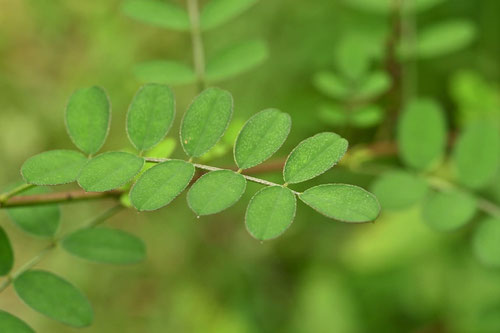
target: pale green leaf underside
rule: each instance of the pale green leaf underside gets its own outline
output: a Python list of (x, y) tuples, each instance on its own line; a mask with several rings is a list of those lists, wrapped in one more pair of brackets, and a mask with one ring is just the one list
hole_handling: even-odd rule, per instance
[(422, 215), (427, 225), (436, 230), (441, 231), (449, 231), (454, 230), (464, 225), (472, 219), (476, 211), (477, 205), (476, 201), (471, 195), (456, 191), (451, 191), (447, 192), (440, 192), (432, 193), (424, 202), (422, 210)]
[(425, 180), (413, 174), (403, 171), (391, 171), (385, 173), (375, 181), (372, 187), (372, 191), (377, 198), (384, 209), (402, 209), (407, 208), (421, 201), (426, 195), (428, 191), (428, 187)]
[(132, 143), (139, 151), (148, 150), (160, 142), (165, 136), (172, 125), (175, 114), (175, 103), (173, 94), (168, 86), (157, 84), (147, 84), (138, 91), (129, 108), (127, 116), (127, 131), (129, 138)]
[(202, 8), (200, 17), (202, 29), (209, 29), (214, 28), (228, 21), (237, 16), (249, 8), (258, 1), (256, 0), (211, 0)]
[[(60, 223), (60, 207), (54, 204), (52, 205), (45, 205), (26, 207), (13, 207), (7, 209), (7, 213), (12, 222), (25, 232), (35, 236), (47, 238), (54, 236), (58, 230)], [(41, 187), (35, 187), (24, 192), (19, 196), (42, 194), (51, 192), (49, 189)]]
[(266, 109), (256, 114), (248, 120), (240, 132), (235, 143), (234, 154), (235, 162), (240, 169), (246, 169), (257, 165), (263, 162), (272, 156), (282, 145), (286, 139), (291, 129), (291, 119), (289, 115), (276, 109)]
[(196, 75), (192, 68), (182, 63), (168, 60), (154, 60), (141, 63), (134, 67), (134, 74), (141, 82), (152, 82), (176, 85), (189, 84), (195, 82), (196, 78)]
[(139, 262), (143, 260), (146, 253), (146, 249), (144, 243), (138, 238), (126, 232), (102, 227), (97, 228), (91, 228), (77, 231), (69, 235), (62, 240), (62, 247), (70, 253), (78, 257), (92, 261), (110, 264), (131, 264)]
[(295, 196), (291, 190), (287, 188), (279, 186), (267, 187), (262, 189), (253, 196), (248, 205), (245, 218), (247, 229), (252, 236), (260, 240), (267, 240), (275, 238), (279, 236), (286, 231), (293, 221), (296, 209), (296, 200)]
[[(0, 225), (0, 276), (4, 276), (8, 274), (13, 267), (14, 257), (13, 252), (9, 238), (4, 230)], [(0, 326), (1, 328), (1, 321)]]
[(245, 191), (246, 187), (246, 180), (241, 174), (228, 170), (220, 170), (210, 172), (202, 176), (190, 189), (187, 196), (187, 201), (189, 206), (198, 216), (214, 214), (222, 211), (234, 205), (241, 197)]
[(84, 167), (78, 177), (78, 183), (85, 191), (101, 192), (115, 189), (123, 185), (132, 180), (134, 176), (138, 174), (144, 165), (144, 159), (129, 153), (121, 152), (108, 152), (99, 155), (89, 161)]
[(158, 0), (125, 0), (123, 4), (122, 11), (128, 16), (143, 23), (163, 28), (182, 31), (189, 30), (190, 24), (187, 12), (182, 8), (172, 3), (168, 0), (164, 1)]
[(79, 328), (89, 326), (93, 320), (93, 311), (86, 297), (74, 286), (65, 280), (51, 273), (40, 270), (31, 270), (22, 274), (14, 280), (14, 288), (19, 297), (30, 307), (44, 315), (55, 320), (70, 326)]
[(475, 254), (481, 262), (489, 266), (500, 268), (500, 219), (498, 218), (489, 217), (489, 218), (484, 219), (475, 231), (473, 238), (473, 249)]
[(260, 40), (251, 40), (237, 43), (217, 52), (214, 56), (209, 58), (206, 68), (206, 80), (213, 82), (223, 80), (237, 75), (250, 70), (262, 63), (268, 56), (268, 49), (265, 43)]
[(75, 181), (80, 171), (87, 161), (87, 158), (82, 154), (78, 152), (69, 150), (53, 150), (38, 154), (28, 159), (22, 166), (21, 171), (23, 177), (27, 183), (37, 185), (56, 185), (70, 183)]
[(108, 134), (111, 115), (111, 106), (105, 91), (99, 87), (94, 86), (89, 88), (84, 88), (76, 90), (71, 97), (66, 108), (65, 119), (68, 132), (74, 144), (81, 150), (89, 155), (97, 153), (103, 145)]
[(180, 135), (183, 148), (187, 155), (191, 157), (200, 157), (216, 144), (221, 138), (228, 126), (232, 116), (233, 108), (233, 99), (230, 93), (224, 90), (217, 88), (208, 88), (196, 97), (186, 112), (182, 121)]
[(374, 221), (378, 216), (380, 212), (380, 206), (375, 196), (369, 192), (357, 186), (344, 184), (324, 184), (308, 189), (298, 197), (305, 203), (320, 213), (326, 216), (343, 222), (358, 223)]
[(35, 333), (35, 331), (31, 328), (23, 321), (16, 317), (0, 309), (0, 332), (9, 333)]
[(157, 165), (146, 171), (138, 180), (131, 190), (130, 195), (131, 202), (134, 207), (140, 211), (147, 211), (156, 210), (165, 206), (178, 196), (188, 185), (194, 175), (195, 169), (193, 165), (181, 160), (171, 160)]
[(398, 126), (397, 141), (401, 158), (407, 166), (420, 170), (428, 169), (440, 161), (444, 153), (446, 145), (446, 123), (443, 112), (438, 104), (431, 100), (425, 99), (413, 100), (407, 107), (400, 118)]
[(328, 132), (318, 134), (303, 141), (292, 151), (288, 157), (283, 172), (285, 183), (299, 183), (313, 178), (325, 172), (334, 166), (340, 160), (347, 150), (348, 142), (337, 134)]
[(313, 78), (313, 83), (318, 90), (329, 97), (339, 99), (345, 99), (350, 95), (351, 91), (348, 83), (334, 73), (323, 71), (315, 74)]
[(455, 21), (442, 22), (424, 29), (418, 34), (418, 38), (416, 48), (417, 55), (423, 58), (430, 58), (455, 52), (469, 45), (474, 39), (476, 35), (476, 28), (472, 22), (460, 20), (453, 20)]

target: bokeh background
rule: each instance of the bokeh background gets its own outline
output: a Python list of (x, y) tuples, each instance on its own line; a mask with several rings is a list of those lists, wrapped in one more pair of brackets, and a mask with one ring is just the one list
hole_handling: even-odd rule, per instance
[[(500, 332), (500, 271), (482, 265), (473, 254), (470, 239), (474, 224), (449, 233), (436, 232), (422, 222), (419, 207), (392, 212), (384, 210), (375, 224), (351, 225), (330, 221), (299, 202), (296, 220), (281, 238), (260, 244), (247, 233), (243, 222), (246, 203), (260, 187), (251, 183), (240, 203), (223, 213), (198, 219), (185, 204), (185, 193), (161, 211), (144, 214), (129, 210), (111, 219), (108, 224), (133, 232), (144, 240), (149, 248), (146, 262), (132, 267), (116, 267), (88, 263), (57, 250), (39, 266), (68, 279), (85, 291), (95, 309), (95, 324), (82, 330), (68, 328), (43, 317), (24, 305), (10, 287), (0, 295), (0, 307), (24, 319), (39, 332), (218, 332)], [(27, 158), (41, 151), (73, 147), (63, 126), (64, 104), (75, 89), (96, 84), (106, 88), (113, 105), (112, 128), (104, 150), (131, 148), (124, 129), (127, 106), (140, 84), (131, 71), (139, 61), (161, 58), (191, 61), (190, 34), (150, 27), (127, 18), (120, 10), (121, 0), (90, 1), (68, 0), (0, 0), (0, 183), (2, 187), (20, 180), (19, 168)], [(329, 100), (312, 84), (315, 73), (333, 69), (336, 46), (351, 31), (367, 34), (366, 43), (383, 55), (394, 20), (390, 15), (363, 8), (363, 1), (319, 0), (262, 0), (239, 18), (204, 35), (207, 54), (233, 41), (251, 38), (263, 38), (271, 49), (266, 63), (242, 75), (217, 85), (231, 91), (235, 100), (235, 123), (242, 123), (253, 114), (267, 107), (276, 107), (291, 114), (293, 122), (292, 133), (275, 158), (280, 160), (301, 140), (320, 131), (338, 131), (348, 138), (352, 147), (394, 137), (390, 127), (381, 133), (376, 127), (351, 130), (337, 129), (320, 116), (320, 105)], [(403, 81), (413, 95), (433, 97), (443, 105), (452, 129), (460, 122), (460, 106), (469, 102), (499, 111), (500, 47), (500, 3), (496, 0), (447, 0), (405, 17), (415, 29), (457, 17), (471, 22), (475, 28), (474, 39), (452, 54), (413, 61), (404, 68)], [(9, 222), (5, 213), (0, 211), (0, 221), (13, 242), (17, 268), (45, 245), (45, 241), (27, 236)], [(63, 230), (72, 229), (111, 205), (110, 201), (68, 204), (63, 207)], [(375, 177), (339, 167), (306, 184), (348, 182), (369, 188)], [(169, 136), (176, 139), (180, 117), (197, 91), (195, 86), (175, 86), (178, 119)], [(232, 164), (232, 153), (213, 157), (210, 164), (227, 166)], [(384, 69), (383, 58), (374, 56), (372, 67)], [(280, 172), (271, 172), (261, 177), (279, 182)], [(378, 102), (384, 110), (392, 107), (390, 97)], [(172, 156), (184, 157), (179, 146)]]

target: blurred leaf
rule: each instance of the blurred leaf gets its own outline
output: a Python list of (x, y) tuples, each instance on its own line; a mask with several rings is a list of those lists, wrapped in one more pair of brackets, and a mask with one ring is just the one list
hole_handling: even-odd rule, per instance
[(461, 184), (474, 189), (481, 188), (488, 184), (494, 177), (499, 168), (500, 160), (500, 135), (499, 130), (496, 125), (486, 121), (476, 121), (468, 124), (458, 138), (453, 153), (453, 159), (456, 166), (458, 179)]
[(269, 240), (277, 237), (286, 231), (293, 221), (296, 209), (296, 197), (290, 189), (280, 186), (265, 187), (259, 191), (253, 196), (248, 205), (245, 218), (247, 229), (252, 236), (259, 240)]
[(212, 57), (209, 58), (206, 68), (206, 76), (207, 80), (212, 82), (217, 81), (224, 80), (250, 70), (259, 65), (267, 59), (269, 53), (266, 44), (260, 40), (250, 40), (236, 43), (218, 52)]
[(347, 98), (350, 94), (350, 89), (349, 85), (345, 82), (333, 72), (322, 71), (315, 74), (313, 78), (313, 83), (316, 88), (322, 93), (330, 97), (339, 99), (343, 99)]
[(135, 175), (139, 173), (144, 164), (144, 159), (129, 153), (121, 152), (107, 152), (97, 156), (89, 161), (81, 171), (78, 177), (78, 183), (85, 191), (100, 192), (107, 191), (118, 188), (133, 179)]
[(222, 211), (234, 205), (241, 197), (245, 191), (246, 187), (246, 180), (241, 174), (228, 170), (220, 170), (210, 172), (202, 176), (190, 189), (187, 196), (187, 201), (189, 206), (198, 216), (214, 214)]
[(21, 169), (22, 176), (28, 184), (43, 185), (56, 185), (70, 183), (75, 181), (82, 168), (87, 162), (87, 158), (82, 154), (78, 152), (69, 150), (53, 150), (38, 154), (25, 161)]
[(383, 209), (402, 209), (407, 208), (421, 201), (426, 195), (428, 191), (428, 186), (424, 179), (410, 173), (403, 171), (391, 171), (385, 173), (375, 181), (372, 187), (372, 191), (378, 199)]
[(226, 130), (232, 117), (233, 109), (233, 99), (231, 94), (224, 90), (217, 88), (208, 88), (198, 95), (194, 100), (184, 115), (181, 125), (181, 142), (184, 150), (189, 157), (200, 157), (216, 144), (220, 139)]
[(134, 75), (140, 80), (144, 82), (152, 82), (176, 85), (190, 84), (196, 82), (196, 75), (192, 68), (182, 63), (168, 60), (154, 60), (141, 63), (134, 67)]
[(369, 51), (370, 46), (366, 44), (367, 41), (365, 37), (358, 33), (350, 33), (352, 34), (345, 35), (338, 43), (335, 55), (336, 66), (341, 73), (348, 79), (352, 81), (357, 81), (361, 80), (368, 70), (373, 56)]
[[(35, 236), (47, 238), (52, 237), (56, 234), (60, 224), (60, 207), (55, 204), (50, 205), (45, 205), (25, 207), (13, 207), (7, 209), (7, 213), (12, 222), (23, 231)], [(51, 192), (49, 189), (41, 187), (37, 187), (28, 190), (19, 195), (31, 195), (42, 194)]]
[(108, 134), (111, 116), (111, 108), (110, 103), (105, 91), (101, 87), (94, 86), (89, 88), (84, 88), (76, 90), (71, 97), (66, 108), (66, 124), (68, 132), (74, 144), (81, 150), (87, 154), (94, 154), (100, 150), (104, 143)]
[(74, 286), (65, 280), (51, 273), (40, 270), (32, 270), (23, 273), (14, 280), (14, 287), (17, 294), (28, 306), (46, 316), (60, 322), (70, 326), (79, 328), (89, 326), (93, 320), (93, 311), (86, 297)]
[(0, 309), (0, 332), (9, 333), (34, 333), (36, 332), (23, 321), (16, 317)]
[(333, 104), (324, 104), (320, 106), (319, 115), (320, 119), (326, 123), (331, 126), (338, 127), (342, 127), (346, 125), (348, 121), (347, 115), (345, 110), (341, 108), (341, 106)]
[(482, 263), (489, 266), (496, 267), (500, 267), (500, 219), (498, 218), (488, 217), (482, 221), (475, 231), (473, 238), (473, 249), (475, 254)]
[(257, 2), (257, 0), (211, 0), (202, 8), (200, 17), (202, 29), (211, 29), (223, 24), (244, 12), (245, 11)]
[(352, 112), (350, 116), (350, 122), (353, 126), (361, 128), (366, 128), (375, 126), (379, 124), (383, 119), (384, 114), (382, 109), (376, 105), (368, 105)]
[(266, 109), (252, 116), (245, 124), (238, 136), (235, 144), (234, 155), (235, 162), (240, 169), (247, 169), (257, 165), (263, 162), (272, 156), (282, 145), (286, 139), (291, 129), (291, 119), (288, 114), (276, 109)]
[(157, 145), (150, 150), (147, 151), (144, 155), (145, 157), (156, 158), (167, 158), (171, 156), (175, 149), (177, 145), (177, 141), (175, 139), (171, 138), (166, 138)]
[[(0, 276), (4, 276), (8, 274), (11, 270), (13, 266), (14, 260), (14, 256), (10, 241), (4, 229), (0, 225)], [(1, 322), (0, 318), (0, 326), (1, 328)], [(0, 317), (1, 319), (1, 313), (0, 311)]]
[(361, 83), (355, 95), (357, 99), (365, 100), (374, 98), (380, 95), (385, 92), (390, 88), (391, 82), (389, 75), (385, 72), (381, 71), (375, 71), (377, 72), (370, 73)]
[(432, 228), (439, 231), (450, 231), (461, 227), (471, 220), (474, 216), (477, 206), (476, 200), (470, 195), (462, 192), (454, 191), (448, 191), (446, 192), (437, 192), (430, 194), (424, 202), (422, 213), (425, 222)]
[(171, 160), (159, 164), (146, 171), (138, 180), (132, 188), (130, 194), (131, 201), (134, 207), (140, 211), (147, 211), (156, 210), (168, 204), (180, 194), (188, 185), (194, 175), (195, 169), (192, 164), (181, 160)]
[(399, 120), (397, 138), (400, 156), (405, 164), (410, 167), (420, 170), (428, 169), (433, 166), (442, 159), (446, 146), (447, 137), (446, 126), (446, 121), (441, 107), (435, 102), (429, 99), (419, 99), (409, 103)]
[(92, 261), (110, 264), (133, 264), (144, 260), (146, 249), (144, 243), (138, 238), (128, 233), (122, 231), (101, 227), (96, 228), (89, 228), (77, 231), (65, 237), (62, 241), (62, 247), (70, 253), (78, 257)]
[(189, 30), (190, 26), (189, 18), (187, 12), (182, 8), (167, 1), (153, 0), (125, 0), (123, 4), (122, 10), (124, 14), (138, 21), (158, 27), (182, 31)]
[(320, 213), (328, 217), (344, 222), (358, 223), (374, 221), (378, 216), (380, 212), (380, 206), (375, 196), (369, 192), (359, 187), (345, 184), (324, 184), (310, 188), (298, 196), (302, 201)]
[[(358, 9), (367, 11), (379, 14), (389, 14), (396, 10), (395, 6), (396, 2), (393, 0), (343, 0), (343, 2), (349, 5)], [(413, 0), (411, 1), (402, 1), (400, 2), (403, 6), (402, 10), (404, 13), (416, 11), (423, 11), (433, 7), (445, 1), (446, 0)]]
[(334, 166), (343, 156), (347, 150), (348, 144), (347, 140), (334, 133), (328, 132), (324, 132), (304, 140), (291, 152), (287, 159), (284, 169), (283, 175), (286, 183), (299, 183), (313, 178), (325, 172)]
[(163, 139), (172, 125), (175, 115), (175, 102), (173, 94), (168, 86), (156, 84), (146, 84), (136, 94), (129, 108), (127, 115), (127, 133), (132, 144), (140, 151), (151, 149)]

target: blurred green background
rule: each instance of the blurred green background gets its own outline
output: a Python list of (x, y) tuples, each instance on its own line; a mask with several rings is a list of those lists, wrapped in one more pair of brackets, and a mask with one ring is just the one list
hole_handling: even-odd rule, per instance
[[(247, 234), (244, 224), (245, 204), (260, 187), (250, 183), (244, 199), (224, 213), (197, 219), (185, 204), (185, 193), (161, 211), (150, 213), (123, 212), (110, 220), (109, 224), (137, 234), (148, 246), (148, 261), (130, 268), (90, 264), (57, 250), (39, 266), (63, 276), (83, 289), (95, 308), (95, 323), (82, 331), (65, 327), (32, 311), (16, 297), (11, 287), (0, 295), (0, 307), (20, 317), (40, 332), (348, 332), (500, 332), (500, 271), (483, 266), (473, 255), (470, 240), (474, 223), (448, 234), (433, 231), (422, 222), (419, 207), (393, 212), (384, 211), (375, 224), (351, 225), (333, 222), (299, 203), (295, 222), (281, 238), (261, 244)], [(114, 111), (111, 132), (104, 150), (130, 148), (124, 128), (127, 107), (140, 84), (131, 70), (139, 61), (166, 58), (191, 62), (190, 34), (150, 27), (127, 18), (120, 12), (121, 0), (89, 1), (67, 0), (0, 0), (0, 186), (20, 180), (19, 169), (26, 158), (45, 150), (73, 147), (64, 128), (63, 114), (66, 101), (76, 88), (97, 84), (108, 90)], [(292, 115), (292, 134), (275, 158), (282, 158), (301, 140), (320, 131), (338, 130), (318, 115), (320, 105), (329, 100), (314, 87), (313, 78), (316, 72), (333, 69), (335, 49), (345, 34), (355, 31), (370, 34), (366, 44), (383, 52), (391, 26), (391, 16), (373, 12), (341, 0), (263, 0), (237, 19), (203, 36), (208, 54), (233, 41), (251, 38), (264, 38), (270, 49), (269, 59), (256, 69), (217, 85), (231, 91), (235, 100), (235, 122), (240, 124), (253, 114), (267, 107), (276, 107)], [(412, 61), (402, 79), (413, 95), (434, 97), (444, 106), (452, 129), (460, 124), (460, 106), (475, 102), (478, 109), (498, 108), (500, 69), (500, 3), (496, 0), (449, 0), (410, 16), (416, 28), (456, 17), (474, 23), (475, 39), (452, 55)], [(0, 212), (0, 221), (13, 242), (17, 267), (33, 256), (46, 242), (27, 236), (8, 222), (5, 212)], [(73, 229), (112, 204), (108, 201), (63, 205), (63, 230)], [(374, 178), (339, 167), (308, 183), (347, 182), (369, 188)], [(178, 120), (170, 134), (175, 140), (180, 117), (196, 92), (194, 85), (175, 87)], [(378, 134), (375, 127), (342, 132), (354, 146), (375, 141)], [(210, 161), (215, 165), (232, 165), (230, 153)], [(279, 181), (280, 173), (263, 174), (263, 178)], [(383, 69), (383, 64), (376, 58), (371, 66)], [(380, 107), (387, 108), (391, 100), (381, 100)], [(173, 156), (183, 157), (182, 149), (177, 148)], [(394, 137), (390, 128), (382, 137)]]

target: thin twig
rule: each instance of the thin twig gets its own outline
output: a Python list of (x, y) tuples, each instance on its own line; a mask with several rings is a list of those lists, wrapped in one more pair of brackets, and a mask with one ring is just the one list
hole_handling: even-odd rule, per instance
[(115, 190), (104, 192), (86, 192), (82, 190), (72, 190), (74, 191), (49, 193), (44, 194), (30, 195), (12, 197), (0, 206), (0, 208), (8, 208), (29, 206), (42, 205), (61, 203), (69, 203), (78, 201), (97, 200), (97, 199), (112, 198), (117, 199), (124, 192), (120, 190)]
[(198, 91), (200, 92), (204, 89), (206, 85), (205, 78), (205, 59), (203, 43), (200, 22), (199, 7), (198, 0), (188, 0), (187, 2), (188, 12), (190, 20), (191, 26), (191, 36), (193, 52), (193, 59), (197, 81)]
[(8, 199), (25, 191), (35, 186), (36, 185), (28, 184), (23, 184), (7, 192), (0, 195), (0, 207), (2, 207)]

